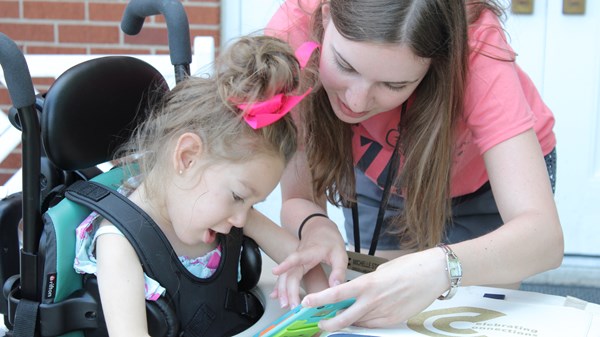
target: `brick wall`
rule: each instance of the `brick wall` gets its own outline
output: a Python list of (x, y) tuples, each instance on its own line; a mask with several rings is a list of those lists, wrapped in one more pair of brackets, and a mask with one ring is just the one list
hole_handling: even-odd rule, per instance
[[(166, 26), (163, 16), (155, 16), (147, 19), (140, 33), (134, 36), (125, 35), (120, 29), (120, 21), (128, 0), (69, 0), (65, 1), (49, 0), (0, 0), (0, 31), (16, 42), (25, 54), (168, 54), (168, 42)], [(189, 20), (191, 36), (213, 36), (217, 47), (220, 42), (220, 0), (181, 0)], [(20, 166), (21, 158), (20, 145), (0, 165), (0, 185), (4, 184)], [(0, 84), (0, 109), (6, 112), (11, 105), (7, 89)], [(54, 79), (34, 78), (33, 83), (38, 91), (43, 92), (49, 88)]]

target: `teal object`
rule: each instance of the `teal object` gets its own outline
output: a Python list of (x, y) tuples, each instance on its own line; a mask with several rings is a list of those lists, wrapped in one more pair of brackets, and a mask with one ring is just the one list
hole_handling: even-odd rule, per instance
[[(56, 290), (54, 302), (58, 302), (62, 301), (68, 297), (75, 291), (83, 287), (83, 276), (74, 271), (73, 264), (75, 257), (75, 245), (76, 241), (75, 228), (92, 212), (89, 208), (80, 205), (67, 199), (64, 199), (56, 205), (48, 210), (45, 214), (52, 219), (56, 236), (56, 271), (57, 275), (56, 280)], [(95, 177), (91, 181), (100, 183), (116, 190), (122, 184), (124, 176), (124, 172), (123, 168), (114, 168)], [(83, 337), (83, 331), (76, 331), (63, 335), (63, 337)]]

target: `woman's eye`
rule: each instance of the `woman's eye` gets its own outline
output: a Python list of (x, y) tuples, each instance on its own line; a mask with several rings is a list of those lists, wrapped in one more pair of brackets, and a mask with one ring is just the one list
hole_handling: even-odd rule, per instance
[(387, 89), (394, 91), (400, 91), (406, 87), (406, 85), (400, 85), (394, 84), (386, 83), (384, 84)]
[(334, 62), (339, 70), (343, 72), (345, 72), (349, 73), (354, 72), (354, 69), (351, 67), (338, 61), (339, 60), (334, 60)]

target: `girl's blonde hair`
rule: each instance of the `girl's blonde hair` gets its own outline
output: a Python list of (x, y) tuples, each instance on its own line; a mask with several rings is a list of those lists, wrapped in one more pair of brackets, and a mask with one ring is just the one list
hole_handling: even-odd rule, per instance
[(254, 159), (258, 154), (279, 157), (287, 164), (296, 150), (296, 129), (289, 114), (272, 124), (258, 129), (251, 128), (243, 119), (243, 111), (236, 106), (240, 102), (249, 103), (265, 100), (279, 93), (287, 94), (296, 92), (300, 84), (300, 68), (293, 51), (286, 43), (273, 37), (259, 36), (240, 38), (221, 54), (215, 62), (214, 75), (203, 77), (190, 77), (178, 83), (171, 91), (166, 93), (154, 107), (148, 119), (138, 126), (130, 140), (121, 147), (117, 153), (117, 158), (125, 158), (125, 163), (136, 162), (149, 195), (156, 195), (163, 191), (170, 175), (174, 174), (170, 159), (179, 136), (188, 132), (197, 134), (203, 142), (203, 157), (212, 163), (223, 162), (242, 162)]

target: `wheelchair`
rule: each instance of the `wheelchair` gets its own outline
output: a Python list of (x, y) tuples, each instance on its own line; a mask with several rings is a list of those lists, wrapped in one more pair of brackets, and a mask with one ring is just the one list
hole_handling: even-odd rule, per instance
[[(170, 89), (160, 72), (145, 62), (129, 56), (105, 56), (81, 63), (69, 69), (55, 81), (46, 93), (35, 95), (25, 59), (16, 44), (0, 32), (0, 57), (13, 107), (9, 115), (12, 124), (22, 131), (23, 168), (23, 190), (0, 201), (0, 276), (4, 297), (0, 299), (0, 311), (4, 316), (8, 336), (107, 336), (96, 280), (93, 276), (77, 274), (73, 268), (75, 249), (75, 229), (91, 211), (89, 207), (65, 198), (64, 191), (79, 182), (94, 182), (112, 191), (126, 178), (125, 170), (117, 167), (104, 172), (97, 165), (111, 161), (113, 152), (130, 134), (138, 123), (146, 117), (152, 101)], [(140, 31), (147, 15), (164, 15), (168, 29), (170, 55), (177, 83), (190, 75), (191, 52), (187, 16), (179, 0), (132, 0), (126, 7), (121, 24), (122, 31), (133, 36)], [(252, 308), (246, 311), (248, 327), (259, 319), (264, 309), (249, 291), (258, 283), (261, 270), (261, 255), (256, 243), (244, 236), (240, 261), (242, 278), (237, 287), (249, 301), (243, 304)], [(164, 301), (146, 302), (149, 332), (154, 336), (181, 336), (183, 327), (175, 309)], [(23, 230), (22, 242), (19, 242), (18, 227), (21, 222)]]

